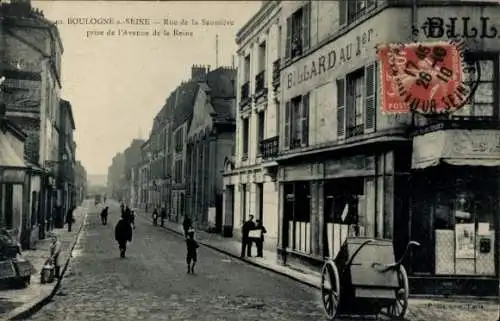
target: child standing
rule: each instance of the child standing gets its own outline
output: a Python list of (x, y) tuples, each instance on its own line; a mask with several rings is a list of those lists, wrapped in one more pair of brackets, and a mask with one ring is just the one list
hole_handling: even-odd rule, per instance
[(190, 229), (187, 233), (186, 243), (187, 247), (187, 255), (186, 259), (188, 270), (187, 274), (188, 273), (194, 274), (194, 268), (197, 261), (197, 248), (200, 248), (199, 247), (198, 243), (194, 240), (194, 230)]

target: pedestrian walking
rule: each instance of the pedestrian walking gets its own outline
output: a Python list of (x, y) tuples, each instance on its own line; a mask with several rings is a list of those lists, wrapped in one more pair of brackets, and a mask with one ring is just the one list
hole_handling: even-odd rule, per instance
[(125, 206), (122, 202), (120, 205), (121, 213), (123, 214), (125, 211)]
[(242, 229), (242, 241), (241, 258), (245, 257), (245, 250), (248, 257), (251, 257), (251, 251), (252, 241), (249, 237), (249, 234), (251, 230), (255, 229), (255, 224), (253, 221), (254, 216), (253, 215), (249, 215), (249, 219), (243, 224)]
[(167, 216), (166, 209), (163, 207), (162, 206), (161, 213), (161, 225), (163, 228), (165, 220)]
[(72, 225), (74, 224), (75, 220), (73, 213), (74, 211), (74, 207), (70, 207), (67, 212), (66, 218), (66, 222), (68, 225), (68, 232), (71, 232), (72, 230)]
[(127, 248), (127, 242), (132, 242), (132, 230), (131, 223), (129, 217), (124, 213), (121, 218), (117, 224), (115, 228), (115, 239), (118, 243), (120, 252), (120, 257), (125, 259), (125, 255)]
[(263, 257), (263, 250), (264, 236), (267, 232), (266, 228), (263, 225), (261, 221), (262, 220), (256, 220), (256, 230), (260, 232), (260, 237), (256, 238), (257, 256), (258, 257)]
[(192, 230), (192, 222), (190, 218), (186, 215), (183, 222), (183, 226), (184, 234), (187, 239), (188, 236), (188, 232), (191, 228)]
[(101, 217), (102, 225), (107, 225), (108, 211), (108, 206), (106, 206), (101, 212)]
[(127, 207), (127, 214), (129, 217), (130, 223), (134, 230), (135, 228), (135, 211), (134, 211)]
[(199, 248), (199, 244), (195, 241), (194, 236), (194, 231), (195, 230), (191, 229), (185, 234), (187, 234), (186, 243), (187, 248), (187, 252), (186, 261), (188, 269), (187, 273), (190, 274), (188, 273), (194, 274), (194, 268), (197, 262), (197, 248)]

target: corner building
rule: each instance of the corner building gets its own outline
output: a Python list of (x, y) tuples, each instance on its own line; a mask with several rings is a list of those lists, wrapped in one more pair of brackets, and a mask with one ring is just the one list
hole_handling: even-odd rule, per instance
[[(279, 190), (279, 218), (278, 257), (289, 264), (308, 264), (319, 268), (326, 257), (335, 257), (347, 236), (351, 235), (389, 239), (393, 240), (396, 259), (401, 256), (409, 239), (422, 243), (405, 262), (412, 293), (495, 295), (498, 284), (498, 244), (498, 171), (500, 163), (498, 90), (498, 39), (480, 36), (493, 30), (500, 8), (481, 2), (459, 1), (444, 6), (432, 1), (419, 1), (417, 7), (410, 1), (375, 1), (281, 1), (280, 25), (282, 32), (280, 51), (281, 65), (278, 172)], [(390, 115), (382, 113), (379, 67), (374, 46), (383, 43), (424, 41), (436, 41), (452, 35), (445, 25), (455, 21), (454, 35), (465, 37), (473, 57), (484, 66), (482, 83), (469, 104), (450, 116), (433, 119), (411, 114)], [(445, 31), (440, 33), (440, 21)], [(490, 17), (485, 28), (485, 17)]]

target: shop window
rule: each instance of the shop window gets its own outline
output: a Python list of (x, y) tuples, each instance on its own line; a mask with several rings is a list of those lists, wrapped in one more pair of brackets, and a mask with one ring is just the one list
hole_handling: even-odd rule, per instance
[[(467, 55), (466, 58), (469, 62), (469, 67), (475, 69), (473, 67), (478, 60), (480, 67), (480, 80), (476, 91), (467, 104), (466, 104), (452, 115), (453, 118), (462, 118), (466, 117), (479, 118), (487, 118), (498, 117), (498, 107), (496, 107), (496, 92), (495, 90), (498, 86), (498, 62), (497, 57), (491, 57), (476, 55)], [(473, 85), (476, 71), (472, 71), (469, 73), (464, 73), (465, 81), (468, 85)]]
[(284, 148), (287, 149), (293, 149), (308, 146), (309, 130), (309, 93), (301, 96), (298, 96), (287, 102), (285, 105)]
[(286, 184), (284, 190), (284, 207), (285, 219), (284, 219), (286, 231), (284, 234), (287, 238), (285, 242), (289, 249), (296, 251), (310, 254), (312, 249), (311, 246), (311, 232), (310, 213), (311, 199), (309, 182), (294, 182), (296, 183)]
[(359, 179), (335, 180), (325, 183), (324, 190), (324, 237), (323, 241), (324, 247), (324, 255), (327, 257), (335, 257), (344, 241), (349, 236), (359, 236), (374, 237), (374, 215), (366, 215), (365, 207), (366, 208), (364, 192), (364, 179)]
[(301, 8), (294, 12), (291, 16), (287, 18), (286, 25), (287, 38), (286, 41), (286, 47), (285, 58), (293, 58), (302, 55), (303, 52), (309, 48), (310, 44), (310, 17), (311, 13), (310, 6), (310, 2), (309, 2)]

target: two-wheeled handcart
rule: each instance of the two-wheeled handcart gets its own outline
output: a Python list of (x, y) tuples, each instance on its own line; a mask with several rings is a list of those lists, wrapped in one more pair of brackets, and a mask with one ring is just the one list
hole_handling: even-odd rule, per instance
[(359, 237), (349, 237), (343, 244), (334, 260), (329, 259), (325, 263), (322, 270), (321, 288), (323, 305), (328, 318), (332, 321), (341, 316), (351, 316), (384, 315), (393, 320), (404, 319), (408, 306), (409, 286), (407, 273), (402, 263), (412, 246), (420, 246), (419, 242), (413, 241), (408, 242), (404, 255), (396, 262), (392, 241)]

